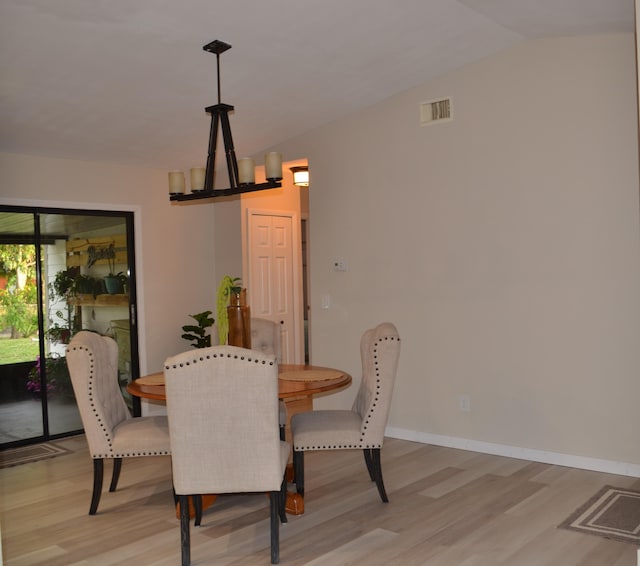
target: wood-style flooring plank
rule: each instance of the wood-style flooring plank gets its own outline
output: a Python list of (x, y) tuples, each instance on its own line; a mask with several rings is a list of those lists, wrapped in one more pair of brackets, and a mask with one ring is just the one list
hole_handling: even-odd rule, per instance
[[(280, 563), (289, 566), (351, 565), (356, 566), (636, 566), (636, 548), (632, 545), (560, 529), (556, 526), (604, 485), (639, 489), (640, 479), (574, 469), (387, 438), (382, 451), (383, 472), (390, 503), (381, 503), (375, 484), (369, 480), (361, 450), (308, 453), (305, 457), (306, 484), (305, 515), (291, 517), (280, 529)], [(170, 461), (168, 457), (125, 459), (117, 492), (106, 492), (112, 467), (106, 466), (104, 491), (97, 516), (87, 516), (92, 486), (92, 466), (83, 436), (57, 442), (72, 452), (50, 459), (0, 470), (2, 546), (5, 566), (168, 565), (180, 564), (179, 524), (172, 498)], [(201, 528), (191, 527), (192, 565), (252, 566), (269, 564), (269, 514), (266, 494), (222, 495), (204, 514)]]

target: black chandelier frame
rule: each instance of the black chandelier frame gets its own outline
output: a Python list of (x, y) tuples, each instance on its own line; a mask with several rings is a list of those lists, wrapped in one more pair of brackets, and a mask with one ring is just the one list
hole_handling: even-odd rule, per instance
[[(229, 119), (229, 112), (235, 110), (233, 106), (221, 102), (220, 64), (220, 55), (231, 48), (231, 45), (219, 40), (215, 40), (202, 47), (204, 51), (216, 54), (218, 104), (204, 108), (211, 116), (211, 126), (209, 139), (208, 154), (205, 172), (205, 181), (203, 190), (186, 193), (170, 194), (170, 201), (189, 201), (230, 196), (262, 190), (282, 187), (280, 178), (267, 179), (265, 183), (240, 183), (237, 159), (235, 152)], [(213, 189), (218, 136), (221, 127), (230, 187), (222, 189)]]

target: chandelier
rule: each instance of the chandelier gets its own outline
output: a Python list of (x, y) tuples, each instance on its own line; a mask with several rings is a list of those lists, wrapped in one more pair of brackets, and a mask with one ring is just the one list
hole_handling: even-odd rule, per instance
[[(280, 153), (270, 152), (265, 155), (265, 167), (266, 183), (255, 183), (254, 161), (250, 158), (237, 159), (235, 152), (229, 120), (229, 112), (234, 110), (233, 106), (221, 102), (220, 71), (220, 55), (232, 46), (218, 39), (202, 47), (205, 51), (216, 54), (217, 68), (217, 87), (218, 103), (205, 109), (211, 116), (211, 125), (206, 168), (191, 168), (191, 193), (185, 193), (185, 184), (184, 173), (180, 171), (169, 172), (169, 189), (171, 201), (186, 201), (216, 198), (281, 187), (282, 173), (282, 157)], [(222, 189), (214, 189), (214, 176), (218, 138), (219, 128), (221, 128), (230, 187)]]

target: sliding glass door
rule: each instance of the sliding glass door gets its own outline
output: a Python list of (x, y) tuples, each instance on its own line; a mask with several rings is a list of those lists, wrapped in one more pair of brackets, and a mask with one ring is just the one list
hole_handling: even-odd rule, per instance
[(81, 432), (82, 427), (65, 361), (65, 350), (70, 338), (79, 330), (89, 330), (114, 337), (119, 347), (118, 378), (123, 390), (129, 380), (138, 376), (138, 349), (135, 313), (135, 273), (133, 213), (127, 212), (23, 208), (2, 206), (0, 210), (0, 443), (3, 447), (42, 441)]

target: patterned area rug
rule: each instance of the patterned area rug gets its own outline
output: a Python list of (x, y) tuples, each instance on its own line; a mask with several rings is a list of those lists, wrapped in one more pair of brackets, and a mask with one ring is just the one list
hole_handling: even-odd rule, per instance
[(640, 545), (640, 491), (624, 489), (606, 486), (582, 506), (575, 511), (570, 517), (560, 524), (559, 528), (572, 530), (583, 533), (597, 535), (619, 541)]
[(71, 451), (51, 443), (42, 443), (39, 444), (14, 448), (0, 451), (0, 469), (38, 461), (43, 459), (52, 458), (62, 454), (70, 453)]

